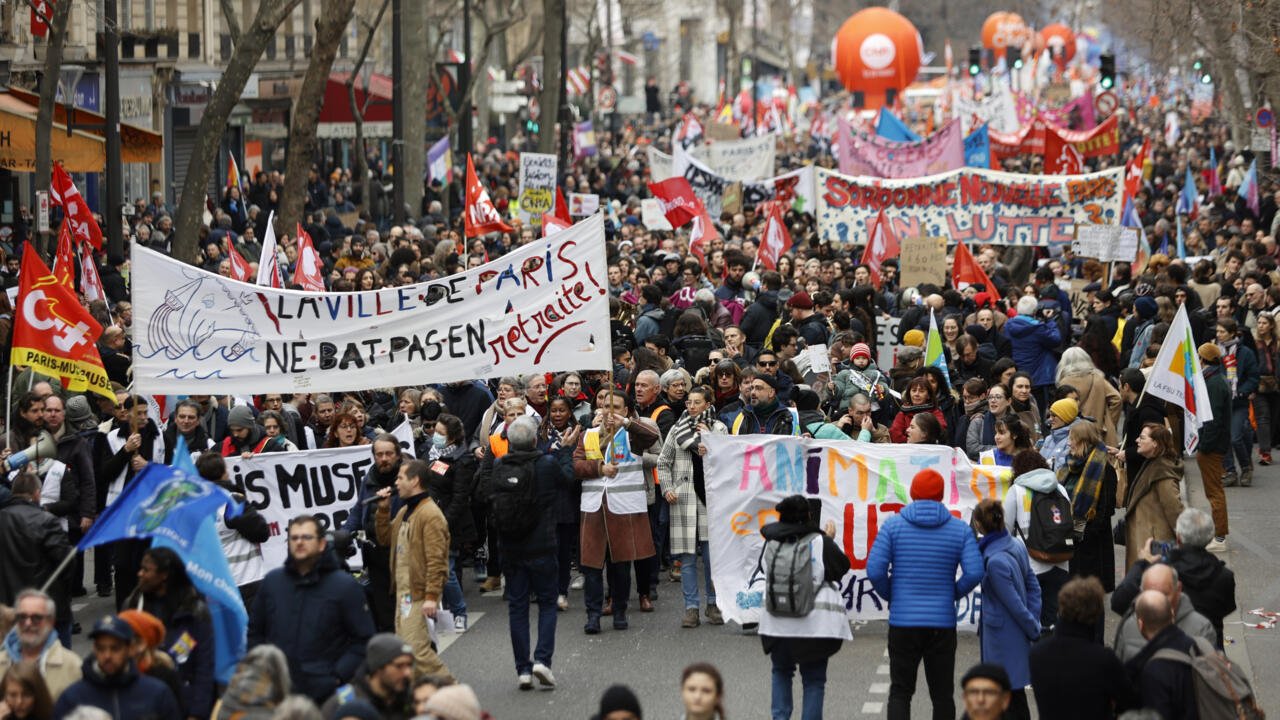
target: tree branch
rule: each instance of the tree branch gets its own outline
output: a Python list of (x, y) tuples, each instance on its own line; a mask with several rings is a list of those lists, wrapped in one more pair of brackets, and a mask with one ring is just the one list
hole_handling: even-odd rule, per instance
[(233, 47), (239, 44), (241, 32), (236, 12), (232, 4), (232, 0), (219, 0), (219, 4), (231, 39)]
[(52, 24), (51, 18), (40, 10), (38, 6), (36, 5), (35, 0), (25, 0), (26, 3), (41, 22), (47, 26)]

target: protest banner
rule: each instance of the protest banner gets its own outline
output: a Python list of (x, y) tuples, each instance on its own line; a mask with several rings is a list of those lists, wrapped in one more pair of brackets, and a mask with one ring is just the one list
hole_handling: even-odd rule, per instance
[[(245, 498), (246, 505), (259, 512), (267, 522), (271, 535), (261, 546), (266, 569), (281, 567), (288, 556), (287, 527), (290, 520), (301, 513), (317, 516), (321, 532), (329, 532), (342, 527), (351, 513), (359, 511), (356, 505), (360, 485), (374, 461), (370, 444), (349, 447), (278, 453), (257, 454), (247, 459), (238, 456), (227, 458), (229, 480)], [(390, 432), (399, 440), (403, 452), (411, 459), (416, 455), (413, 443), (412, 428), (406, 421)], [(358, 555), (349, 561), (352, 567), (361, 567)], [(371, 536), (375, 528), (365, 528)]]
[(774, 174), (776, 151), (776, 136), (766, 135), (761, 137), (715, 142), (698, 146), (692, 149), (691, 154), (703, 162), (716, 173), (735, 181), (753, 181), (770, 177)]
[(577, 217), (583, 217), (591, 215), (598, 211), (600, 204), (600, 196), (597, 194), (579, 193), (569, 193), (569, 215)]
[(842, 117), (838, 124), (839, 165), (842, 173), (875, 177), (908, 178), (920, 177), (958, 169), (965, 165), (963, 134), (960, 123), (954, 120), (929, 137), (917, 142), (896, 142), (879, 137), (855, 132)]
[(527, 225), (540, 226), (543, 213), (552, 212), (554, 207), (557, 176), (558, 159), (556, 155), (524, 152), (520, 154), (519, 188), (518, 202), (520, 219)]
[(662, 204), (657, 198), (646, 198), (641, 201), (641, 216), (642, 222), (647, 229), (652, 230), (662, 230), (669, 231), (674, 229), (664, 213)]
[[(755, 182), (741, 182), (741, 197), (743, 206), (757, 207), (765, 201), (774, 200), (782, 201), (801, 212), (811, 211), (813, 207), (813, 167), (807, 166), (778, 176)], [(724, 210), (723, 200), (734, 181), (713, 172), (702, 162), (686, 154), (675, 163), (677, 174), (683, 175), (713, 218), (718, 218)]]
[(598, 214), (563, 231), (517, 249), (496, 260), (443, 279), (367, 292), (327, 293), (280, 290), (238, 282), (191, 266), (134, 244), (132, 272), (148, 281), (134, 286), (134, 390), (146, 394), (305, 392), (349, 391), (571, 369), (609, 369), (611, 361), (603, 218)]
[[(726, 619), (741, 623), (758, 622), (763, 610), (764, 573), (759, 563), (763, 544), (760, 528), (778, 518), (773, 506), (793, 493), (822, 500), (821, 525), (832, 519), (836, 526), (835, 538), (853, 565), (840, 587), (850, 619), (860, 621), (888, 618), (888, 605), (874, 590), (865, 573), (868, 555), (881, 526), (908, 503), (912, 476), (926, 467), (940, 472), (946, 482), (943, 502), (952, 513), (966, 522), (979, 500), (1003, 497), (1011, 484), (1009, 469), (973, 464), (963, 452), (946, 446), (878, 444), (766, 435), (734, 436), (704, 434), (708, 533), (718, 604)], [(960, 630), (975, 631), (979, 621), (980, 598), (976, 592), (956, 602), (956, 616)]]
[(1113, 116), (1091, 130), (1075, 131), (1054, 124), (1038, 116), (1015, 133), (1006, 134), (990, 130), (991, 153), (994, 159), (1000, 160), (1022, 154), (1041, 155), (1045, 154), (1047, 134), (1052, 130), (1065, 142), (1071, 144), (1084, 159), (1116, 155), (1120, 151), (1118, 117)]
[(1066, 176), (1027, 175), (972, 168), (917, 179), (897, 180), (847, 176), (819, 168), (816, 172), (816, 213), (821, 241), (854, 245), (867, 236), (868, 228), (882, 208), (893, 224), (898, 237), (943, 236), (951, 242), (976, 242), (1006, 245), (1028, 245), (1043, 246), (1070, 243), (1075, 223), (1118, 224), (1121, 212), (1123, 167), (1089, 174)]
[(945, 287), (947, 266), (946, 237), (904, 237), (901, 242), (900, 266), (901, 282), (903, 287), (914, 287), (921, 283), (929, 283)]
[(1014, 96), (998, 82), (994, 94), (977, 101), (962, 97), (957, 90), (953, 92), (952, 105), (952, 116), (962, 123), (962, 132), (967, 136), (976, 126), (986, 123), (993, 132), (1015, 133), (1021, 128)]

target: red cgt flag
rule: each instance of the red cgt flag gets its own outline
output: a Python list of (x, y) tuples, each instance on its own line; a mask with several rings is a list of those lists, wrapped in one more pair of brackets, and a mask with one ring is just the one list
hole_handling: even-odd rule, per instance
[(900, 253), (899, 241), (882, 209), (870, 229), (867, 245), (860, 262), (868, 267), (874, 287), (880, 290), (881, 284), (880, 266), (887, 259), (897, 257)]
[(952, 280), (956, 289), (963, 289), (970, 285), (981, 284), (987, 292), (993, 292), (995, 288), (983, 269), (978, 263), (964, 242), (958, 242), (955, 253), (952, 274)]
[(791, 248), (792, 242), (783, 217), (781, 204), (776, 202), (769, 202), (766, 218), (761, 235), (757, 256), (758, 263), (771, 270), (776, 269), (778, 259)]
[(228, 256), (230, 263), (230, 277), (235, 280), (239, 281), (253, 283), (255, 279), (251, 266), (235, 247), (233, 243), (228, 242)]
[(567, 202), (561, 188), (557, 187), (554, 209), (554, 217), (560, 221), (566, 227), (572, 225), (573, 223)]
[(107, 298), (100, 277), (93, 252), (90, 248), (82, 245), (80, 254), (81, 276), (81, 289), (87, 301), (101, 300), (105, 302)]
[(1057, 131), (1050, 127), (1045, 130), (1044, 153), (1044, 173), (1051, 175), (1073, 175), (1082, 173), (1084, 168), (1084, 158), (1074, 144), (1065, 140)]
[(298, 223), (297, 228), (297, 258), (293, 280), (294, 284), (301, 286), (305, 290), (315, 292), (325, 292), (325, 287), (322, 275), (322, 263), (313, 241), (309, 234)]
[(53, 274), (59, 283), (74, 294), (75, 290), (74, 277), (75, 273), (74, 266), (75, 265), (73, 244), (68, 223), (64, 221), (59, 228), (58, 242), (53, 269)]
[(88, 243), (96, 250), (101, 250), (103, 237), (101, 229), (70, 176), (60, 164), (56, 164), (53, 168), (51, 183), (51, 199), (53, 203), (63, 208), (65, 213), (64, 222), (70, 224), (71, 232), (77, 240)]
[(655, 198), (659, 200), (664, 214), (670, 224), (674, 227), (681, 227), (696, 217), (704, 207), (693, 191), (687, 179), (683, 177), (673, 177), (657, 183), (649, 183), (648, 187)]
[(704, 206), (694, 219), (690, 232), (690, 241), (689, 245), (690, 253), (699, 259), (704, 268), (707, 267), (706, 249), (712, 241), (719, 237), (719, 233)]
[(561, 219), (558, 215), (554, 215), (550, 213), (542, 213), (542, 237), (546, 237), (549, 235), (571, 227), (572, 223)]
[(1136, 197), (1142, 188), (1142, 184), (1145, 161), (1149, 151), (1150, 140), (1145, 140), (1139, 153), (1126, 164), (1125, 181), (1124, 179), (1126, 202)]
[(512, 228), (503, 221), (487, 192), (480, 183), (474, 167), (472, 156), (468, 153), (467, 162), (465, 220), (465, 237), (469, 239), (493, 232), (511, 232)]

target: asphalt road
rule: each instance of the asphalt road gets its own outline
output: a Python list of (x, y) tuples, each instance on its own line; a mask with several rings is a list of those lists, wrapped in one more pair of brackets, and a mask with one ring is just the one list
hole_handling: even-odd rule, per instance
[[(629, 631), (612, 631), (607, 618), (602, 635), (584, 635), (581, 591), (570, 594), (571, 609), (558, 615), (557, 646), (553, 668), (559, 684), (554, 691), (518, 691), (508, 632), (506, 605), (498, 594), (480, 596), (470, 573), (464, 578), (472, 624), (468, 632), (443, 638), (443, 658), (453, 672), (475, 688), (485, 708), (497, 718), (588, 718), (595, 712), (601, 692), (613, 682), (629, 684), (641, 700), (648, 718), (680, 717), (681, 709), (678, 686), (680, 671), (689, 663), (706, 660), (718, 666), (726, 678), (726, 710), (734, 718), (767, 717), (770, 700), (770, 665), (757, 637), (743, 635), (735, 625), (680, 628), (682, 605), (678, 584), (663, 582), (656, 612), (645, 614), (632, 607)], [(1245, 614), (1254, 609), (1280, 610), (1280, 522), (1276, 521), (1280, 500), (1280, 467), (1258, 468), (1253, 487), (1227, 489), (1231, 532), (1226, 559), (1236, 571), (1239, 617), (1229, 618), (1226, 628), (1228, 654), (1251, 673), (1265, 710), (1280, 710), (1280, 630), (1247, 628), (1241, 622), (1260, 620)], [(854, 638), (830, 661), (825, 716), (847, 718), (884, 717), (888, 688), (888, 662), (885, 650), (886, 623), (876, 622), (854, 627)], [(111, 610), (110, 600), (89, 596), (72, 604), (87, 628), (93, 619)], [(977, 636), (961, 635), (956, 665), (958, 675), (978, 660)], [(1195, 463), (1187, 463), (1187, 493), (1190, 504), (1206, 508)], [(922, 672), (912, 710), (915, 717), (930, 717), (930, 706)], [(73, 649), (82, 654), (88, 650), (87, 638), (76, 635)], [(1118, 618), (1109, 613), (1107, 638), (1113, 631)], [(800, 682), (795, 678), (796, 716), (799, 712)], [(536, 637), (536, 606), (531, 612)], [(1123, 552), (1119, 552), (1117, 566), (1123, 567)], [(957, 708), (963, 705), (957, 690)]]

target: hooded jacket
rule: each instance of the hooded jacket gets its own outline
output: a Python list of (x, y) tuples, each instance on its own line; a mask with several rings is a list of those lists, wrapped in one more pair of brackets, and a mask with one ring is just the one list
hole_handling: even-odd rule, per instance
[[(1223, 618), (1236, 609), (1234, 572), (1212, 553), (1204, 549), (1180, 545), (1170, 551), (1167, 562), (1177, 571), (1184, 599), (1189, 600), (1196, 611), (1210, 621), (1217, 633), (1220, 646), (1223, 638)], [(1151, 564), (1145, 560), (1138, 560), (1112, 594), (1111, 607), (1114, 612), (1124, 615), (1140, 592), (1142, 575)]]
[[(25, 497), (13, 496), (8, 488), (0, 486), (0, 548), (4, 548), (4, 561), (0, 563), (0, 602), (11, 605), (20, 591), (29, 587), (41, 587), (71, 549), (68, 537), (57, 518)], [(66, 583), (57, 582), (49, 589), (59, 608), (67, 606)]]
[(1010, 319), (1005, 323), (1004, 332), (1010, 339), (1012, 346), (1012, 358), (1019, 369), (1027, 369), (1031, 375), (1033, 388), (1055, 383), (1058, 360), (1055, 351), (1062, 339), (1057, 322), (1043, 322), (1031, 317), (1019, 315)]
[(746, 337), (745, 344), (758, 348), (762, 346), (774, 322), (778, 317), (778, 290), (767, 290), (758, 294), (755, 300), (745, 311), (740, 327)]
[(64, 718), (81, 705), (99, 708), (107, 712), (115, 720), (166, 720), (182, 717), (179, 705), (171, 690), (160, 680), (139, 673), (131, 661), (122, 672), (111, 676), (105, 675), (98, 667), (93, 656), (85, 659), (82, 666), (83, 678), (60, 695), (55, 703), (53, 717)]
[[(956, 626), (955, 601), (965, 596), (978, 585), (984, 574), (982, 557), (972, 532), (967, 524), (951, 515), (944, 504), (931, 500), (915, 500), (908, 505), (897, 515), (889, 518), (879, 531), (867, 559), (866, 573), (877, 593), (889, 603), (889, 625), (897, 627), (928, 627), (952, 629)], [(957, 565), (961, 568), (961, 577), (956, 579)]]
[[(1055, 472), (1045, 469), (1036, 469), (1015, 478), (1013, 485), (1005, 495), (1003, 503), (1006, 529), (1011, 535), (1025, 537), (1029, 534), (1031, 519), (1031, 499), (1028, 495), (1028, 491), (1039, 493), (1057, 492), (1066, 502), (1069, 508), (1070, 500), (1068, 493), (1058, 481)], [(1055, 567), (1068, 569), (1069, 561), (1056, 564), (1045, 563), (1030, 557), (1031, 568), (1038, 575), (1048, 571)]]

